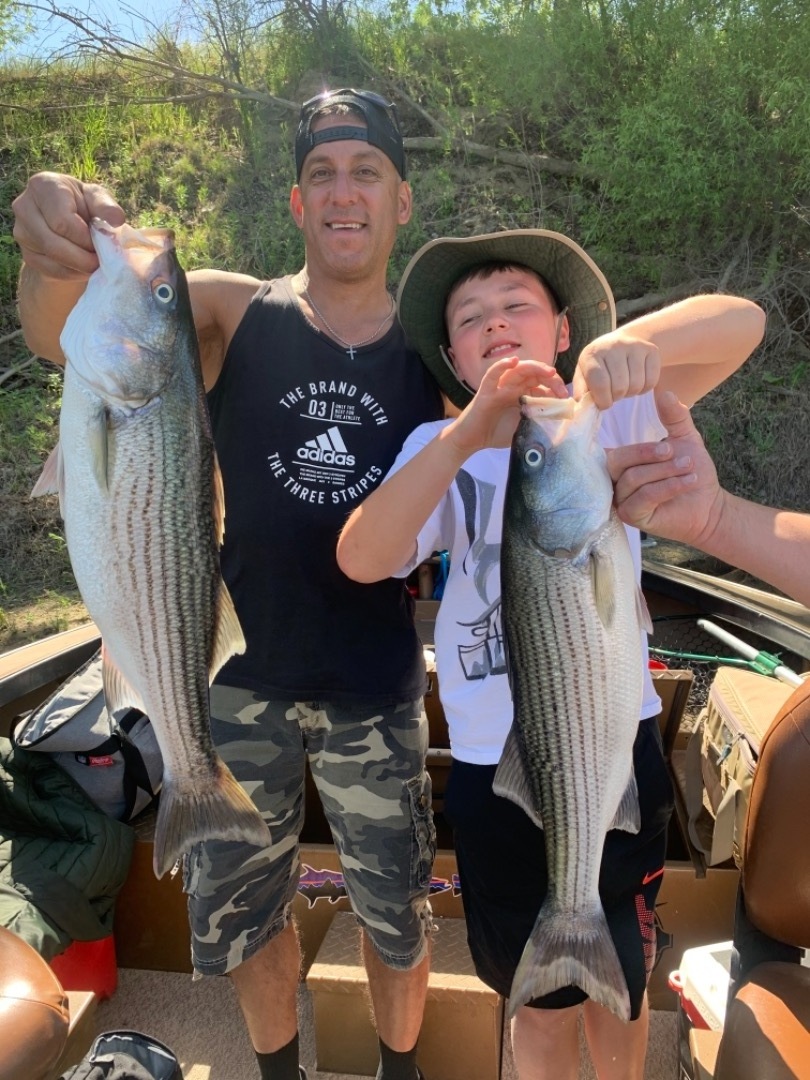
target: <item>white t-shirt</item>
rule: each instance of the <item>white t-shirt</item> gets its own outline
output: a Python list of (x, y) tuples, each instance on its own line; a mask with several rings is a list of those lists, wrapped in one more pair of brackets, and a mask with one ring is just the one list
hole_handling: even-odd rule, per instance
[[(509, 458), (509, 449), (486, 449), (469, 458), (419, 534), (414, 558), (395, 575), (403, 578), (435, 551), (448, 550), (450, 557), (449, 573), (435, 626), (436, 663), (441, 701), (447, 719), (453, 758), (473, 764), (497, 764), (512, 722), (513, 711), (504, 658), (500, 588), (500, 555), (503, 509)], [(666, 435), (650, 393), (621, 400), (602, 413), (599, 441), (606, 448), (662, 439)], [(422, 424), (407, 439), (389, 474), (396, 472), (434, 438), (449, 420)], [(640, 654), (645, 676), (641, 719), (656, 715), (662, 707), (648, 670), (647, 633), (641, 631)], [(638, 582), (641, 574), (640, 533), (634, 528), (626, 526)]]

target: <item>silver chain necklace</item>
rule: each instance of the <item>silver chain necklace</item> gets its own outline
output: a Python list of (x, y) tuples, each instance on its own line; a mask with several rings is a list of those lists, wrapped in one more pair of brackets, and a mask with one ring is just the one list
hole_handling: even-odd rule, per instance
[(354, 359), (356, 350), (372, 342), (379, 334), (394, 313), (395, 309), (394, 297), (389, 294), (390, 306), (389, 310), (384, 318), (372, 335), (361, 341), (351, 344), (345, 340), (332, 328), (314, 302), (306, 288), (302, 294), (332, 337), (344, 346), (350, 358)]

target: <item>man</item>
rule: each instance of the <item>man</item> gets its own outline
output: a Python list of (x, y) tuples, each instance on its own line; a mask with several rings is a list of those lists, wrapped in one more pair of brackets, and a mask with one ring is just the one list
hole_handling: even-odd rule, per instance
[[(335, 561), (335, 539), (348, 512), (383, 478), (412, 427), (442, 414), (439, 391), (405, 341), (385, 279), (398, 227), (408, 222), (412, 210), (402, 139), (393, 106), (374, 93), (344, 89), (319, 95), (302, 106), (295, 144), (297, 180), (290, 197), (290, 210), (305, 239), (305, 265), (297, 274), (263, 283), (248, 276), (206, 269), (189, 273), (188, 281), (226, 496), (226, 535), (221, 562), (249, 647), (225, 666), (211, 692), (212, 733), (219, 752), (252, 796), (271, 828), (272, 844), (266, 851), (224, 841), (201, 845), (185, 860), (194, 967), (198, 973), (231, 974), (264, 1080), (299, 1080), (296, 992), (301, 956), (290, 914), (299, 876), (298, 839), (303, 821), (304, 768), (307, 757), (343, 862), (347, 890), (363, 930), (363, 949), (380, 1043), (379, 1080), (416, 1080), (415, 1053), (427, 986), (430, 910), (427, 898), (435, 846), (429, 779), (424, 764), (428, 736), (420, 704), (425, 681), (422, 651), (414, 628), (411, 602), (400, 581), (360, 587), (343, 576)], [(124, 214), (107, 191), (69, 177), (47, 173), (34, 176), (15, 203), (15, 236), (24, 257), (19, 293), (20, 318), (31, 349), (64, 364), (58, 337), (65, 319), (97, 265), (86, 224), (95, 215), (119, 225)]]
[(810, 605), (810, 578), (806, 570), (810, 546), (810, 515), (763, 506), (733, 495), (719, 486), (715, 467), (686, 407), (669, 391), (657, 400), (659, 416), (669, 435), (661, 442), (622, 447), (609, 452), (609, 466), (615, 482), (617, 510), (621, 518), (628, 524), (666, 538), (688, 543), (760, 578), (805, 605)]

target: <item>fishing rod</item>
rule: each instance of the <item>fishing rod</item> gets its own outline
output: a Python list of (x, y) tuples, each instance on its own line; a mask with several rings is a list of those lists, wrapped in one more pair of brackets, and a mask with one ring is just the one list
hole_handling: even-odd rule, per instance
[(800, 675), (782, 663), (780, 658), (773, 654), (756, 649), (719, 626), (706, 619), (697, 619), (697, 625), (737, 651), (754, 670), (762, 674), (770, 675), (785, 683), (798, 688), (803, 685), (803, 680)]
[[(803, 681), (800, 675), (782, 663), (779, 657), (764, 651), (758, 651), (727, 631), (708, 620), (700, 619), (696, 624), (741, 653), (745, 658), (666, 649), (650, 645), (649, 650), (651, 655), (693, 662), (719, 664), (742, 667), (754, 670), (761, 674), (770, 675), (792, 686), (802, 686)], [(655, 620), (656, 622), (671, 619), (680, 619), (682, 616), (664, 616)]]

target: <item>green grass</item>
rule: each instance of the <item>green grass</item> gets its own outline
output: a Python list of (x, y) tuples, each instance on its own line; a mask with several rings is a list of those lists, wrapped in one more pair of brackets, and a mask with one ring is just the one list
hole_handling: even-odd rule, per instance
[[(808, 204), (810, 99), (804, 90), (810, 21), (793, 17), (793, 2), (740, 16), (733, 4), (696, 10), (687, 0), (601, 7), (596, 20), (593, 5), (506, 5), (477, 0), (471, 17), (455, 18), (428, 0), (417, 5), (366, 5), (346, 20), (329, 4), (337, 30), (321, 36), (288, 13), (248, 43), (246, 83), (287, 101), (301, 101), (323, 82), (368, 86), (397, 96), (406, 135), (436, 135), (423, 113), (436, 118), (449, 137), (445, 147), (408, 154), (415, 217), (400, 235), (390, 268), (393, 287), (417, 246), (434, 237), (518, 227), (557, 228), (585, 245), (607, 273), (619, 301), (686, 283), (750, 295), (768, 311), (768, 336), (753, 360), (695, 410), (724, 482), (739, 494), (784, 506), (810, 510), (810, 360), (810, 215)], [(31, 173), (43, 169), (72, 172), (110, 187), (133, 223), (172, 226), (185, 267), (213, 266), (265, 278), (297, 270), (303, 259), (302, 240), (289, 215), (294, 115), (267, 102), (237, 102), (220, 93), (191, 100), (181, 79), (135, 77), (122, 64), (95, 58), (73, 64), (52, 63), (45, 72), (0, 62), (0, 66), (0, 339), (17, 329), (15, 293), (20, 257), (13, 240), (11, 204)], [(0, 648), (12, 622), (20, 634), (43, 614), (58, 622), (76, 597), (55, 498), (32, 501), (27, 497), (56, 438), (61, 375), (46, 363), (33, 364), (3, 382), (5, 372), (28, 361), (27, 349), (17, 338), (0, 346)], [(596, 174), (569, 179), (448, 150), (450, 138), (462, 136), (495, 148), (520, 149), (590, 165)], [(225, 57), (164, 43), (165, 56), (214, 72)], [(130, 103), (143, 95), (170, 100), (144, 106)]]

